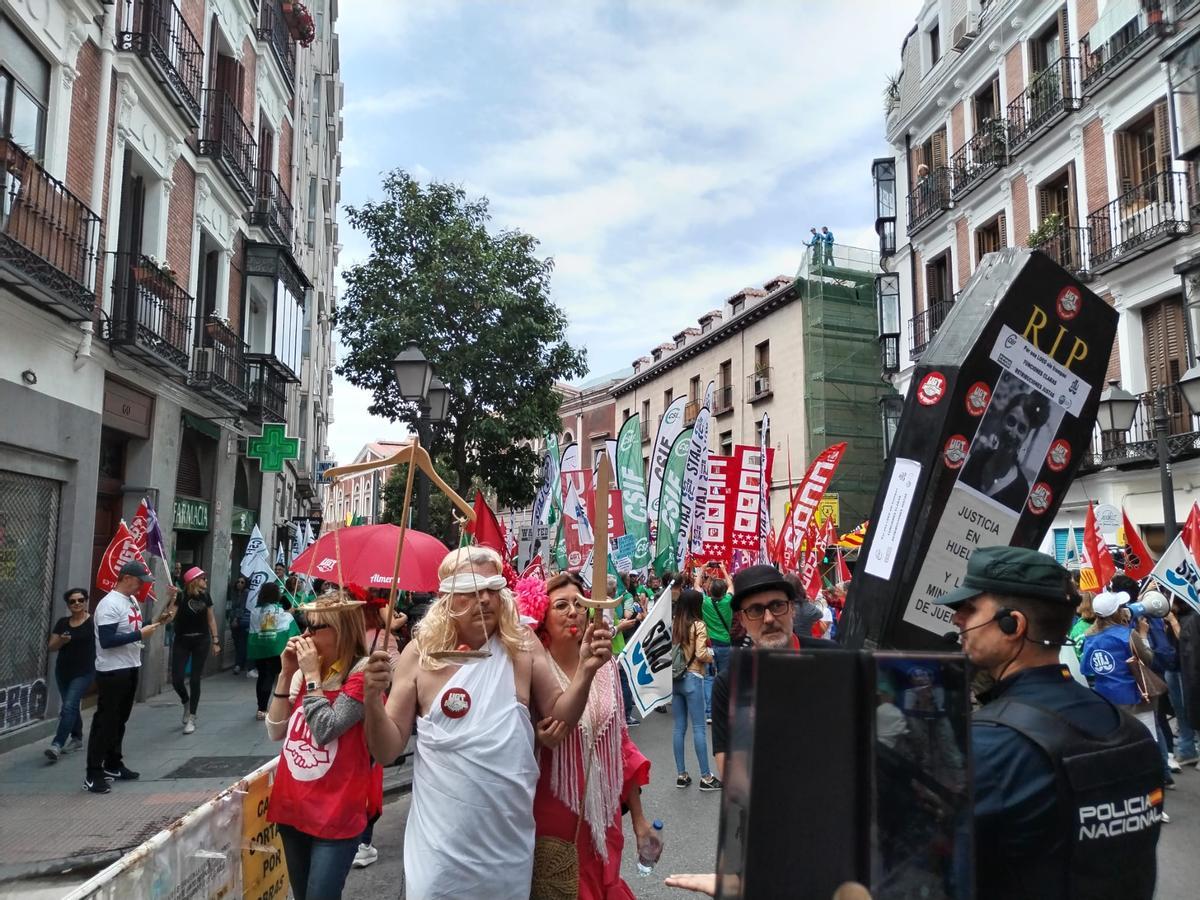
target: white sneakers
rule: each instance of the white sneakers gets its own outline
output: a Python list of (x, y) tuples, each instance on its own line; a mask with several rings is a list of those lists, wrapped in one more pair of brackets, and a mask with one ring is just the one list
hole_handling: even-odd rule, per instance
[(357, 851), (352, 864), (353, 868), (364, 868), (374, 863), (378, 858), (378, 850), (369, 844), (359, 844)]
[(195, 720), (195, 715), (185, 715), (184, 720), (183, 734), (187, 735), (194, 733), (196, 729)]
[(182, 724), (186, 726), (188, 723), (191, 716), (187, 703), (183, 704), (182, 720)]

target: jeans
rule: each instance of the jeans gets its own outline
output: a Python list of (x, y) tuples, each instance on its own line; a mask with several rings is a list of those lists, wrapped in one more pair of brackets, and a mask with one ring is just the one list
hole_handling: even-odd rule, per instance
[(1177, 759), (1190, 759), (1197, 756), (1196, 735), (1187, 718), (1183, 682), (1179, 671), (1166, 671), (1165, 677), (1172, 706), (1175, 711), (1175, 716), (1178, 729), (1178, 740), (1175, 754)]
[(692, 729), (694, 750), (698, 760), (701, 776), (708, 777), (711, 773), (709, 768), (704, 707), (704, 680), (702, 676), (689, 671), (680, 680), (673, 682), (674, 691), (672, 699), (673, 723), (673, 750), (678, 775), (686, 771), (684, 752), (684, 737), (690, 720)]
[(336, 900), (341, 897), (345, 881), (353, 863), (359, 840), (358, 836), (345, 839), (322, 839), (311, 836), (291, 826), (280, 824), (277, 828), (282, 840), (290, 884), (295, 900)]
[[(182, 703), (188, 706), (191, 714), (195, 715), (199, 703), (201, 679), (210, 648), (211, 637), (207, 633), (196, 635), (176, 635), (171, 651), (172, 684)], [(191, 662), (190, 677), (185, 674), (189, 658)]]
[(256, 691), (258, 710), (265, 713), (271, 701), (275, 684), (281, 671), (282, 665), (280, 657), (265, 657), (254, 661), (257, 669)]
[(359, 839), (359, 843), (365, 845), (371, 845), (373, 841), (373, 833), (375, 825), (381, 816), (381, 812), (368, 819), (368, 823), (363, 833)]
[(87, 775), (94, 780), (103, 777), (103, 768), (118, 769), (123, 765), (122, 744), (126, 726), (134, 704), (139, 675), (139, 666), (109, 671), (97, 671), (96, 678), (98, 693), (97, 707), (92, 720), (87, 751)]
[(627, 723), (636, 721), (636, 713), (632, 693), (625, 670), (622, 666), (618, 666), (620, 678), (625, 718)]
[(240, 627), (236, 621), (231, 625), (235, 655), (235, 669), (244, 670), (247, 668), (247, 652), (248, 632), (248, 628)]
[(57, 684), (62, 701), (59, 717), (59, 721), (53, 743), (61, 748), (70, 737), (81, 741), (83, 736), (80, 703), (83, 695), (94, 680), (95, 672), (90, 672), (71, 678), (64, 678), (56, 675)]
[(704, 679), (705, 719), (711, 719), (711, 700), (712, 688), (716, 675), (726, 667), (729, 658), (730, 648), (728, 644), (720, 644), (713, 642), (712, 647), (714, 658), (714, 662), (706, 668)]

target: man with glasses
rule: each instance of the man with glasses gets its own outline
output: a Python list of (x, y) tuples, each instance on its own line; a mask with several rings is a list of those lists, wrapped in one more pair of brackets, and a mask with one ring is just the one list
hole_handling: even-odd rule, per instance
[[(748, 567), (733, 575), (732, 611), (740, 615), (747, 635), (756, 647), (767, 649), (796, 649), (800, 647), (829, 648), (829, 642), (793, 634), (794, 601), (796, 597), (794, 588), (773, 565), (762, 564)], [(724, 762), (729, 743), (729, 719), (730, 665), (718, 671), (712, 690), (712, 736), (711, 745), (719, 777), (724, 778)]]

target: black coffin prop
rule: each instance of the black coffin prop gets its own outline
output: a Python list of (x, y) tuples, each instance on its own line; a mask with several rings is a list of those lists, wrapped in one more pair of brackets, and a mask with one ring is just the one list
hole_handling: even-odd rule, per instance
[(790, 652), (741, 650), (732, 654), (731, 723), (718, 851), (718, 897), (745, 900), (789, 897), (827, 899), (848, 880), (869, 886), (875, 899), (922, 897), (931, 900), (969, 900), (973, 895), (973, 853), (968, 749), (969, 696), (964, 661), (958, 654), (917, 654), (830, 650)]
[(930, 602), (958, 586), (973, 548), (992, 545), (1039, 547), (1090, 443), (1119, 314), (1040, 251), (1012, 248), (985, 257), (916, 368), (839, 626), (839, 639), (848, 647), (939, 648), (950, 630), (950, 610)]

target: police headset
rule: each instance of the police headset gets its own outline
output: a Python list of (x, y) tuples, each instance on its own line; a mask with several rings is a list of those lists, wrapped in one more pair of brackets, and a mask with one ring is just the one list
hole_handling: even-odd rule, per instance
[[(1014, 611), (1006, 607), (999, 607), (992, 618), (983, 623), (955, 632), (949, 632), (945, 637), (956, 642), (962, 634), (985, 627), (995, 623), (1004, 635), (1014, 635), (1020, 625), (1014, 615)], [(1060, 641), (1046, 639), (1036, 640), (1022, 634), (1024, 640), (1037, 645), (1049, 647), (1060, 647), (1073, 643), (1068, 639)]]

